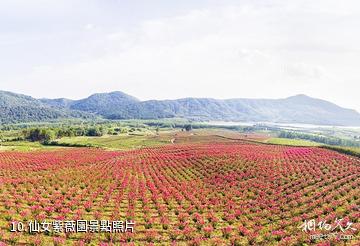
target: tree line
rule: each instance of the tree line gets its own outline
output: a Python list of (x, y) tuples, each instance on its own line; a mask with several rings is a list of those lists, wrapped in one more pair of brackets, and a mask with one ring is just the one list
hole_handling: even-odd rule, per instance
[(18, 136), (16, 140), (26, 140), (34, 142), (38, 141), (44, 143), (48, 143), (56, 139), (64, 137), (88, 136), (102, 136), (107, 133), (109, 133), (107, 129), (101, 126), (99, 127), (96, 126), (92, 127), (79, 127), (57, 128), (44, 128), (38, 127), (26, 129), (22, 130), (20, 136)]
[(322, 136), (323, 135), (309, 134), (291, 131), (281, 131), (278, 136), (281, 138), (296, 139), (301, 139), (321, 143), (328, 145), (348, 146), (353, 147), (360, 147), (360, 142), (346, 139), (332, 137)]

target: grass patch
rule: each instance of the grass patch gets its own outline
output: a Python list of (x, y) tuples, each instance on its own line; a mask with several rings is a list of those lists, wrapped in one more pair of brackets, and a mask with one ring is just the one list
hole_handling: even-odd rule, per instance
[(38, 142), (19, 141), (11, 141), (7, 142), (0, 142), (0, 151), (30, 151), (44, 149), (50, 149), (55, 147), (49, 146), (45, 146)]
[(323, 144), (315, 142), (300, 139), (296, 139), (278, 138), (271, 138), (269, 139), (264, 141), (265, 143), (282, 145), (299, 146), (322, 146)]
[(108, 135), (100, 137), (78, 137), (68, 138), (70, 137), (60, 139), (55, 141), (57, 145), (63, 146), (80, 147), (96, 147), (112, 149), (130, 149), (137, 148), (154, 146), (159, 145), (166, 144), (170, 143), (170, 139), (167, 139), (166, 137), (154, 135), (141, 135), (137, 134), (135, 135), (118, 135), (114, 136), (112, 135)]
[(351, 147), (335, 146), (322, 146), (320, 147), (336, 151), (341, 153), (350, 155), (358, 157), (360, 157), (360, 147)]

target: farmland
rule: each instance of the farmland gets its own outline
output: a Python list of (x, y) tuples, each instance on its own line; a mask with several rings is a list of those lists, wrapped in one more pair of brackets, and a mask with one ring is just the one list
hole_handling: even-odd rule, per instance
[[(327, 232), (321, 230), (306, 232), (300, 227), (304, 221), (325, 221), (335, 229), (336, 218), (342, 218), (342, 227), (348, 229), (342, 234), (353, 235), (353, 240), (346, 241), (338, 239), (324, 240), (335, 245), (356, 245), (359, 234), (359, 207), (360, 159), (325, 149), (314, 147), (296, 147), (276, 145), (267, 145), (240, 139), (246, 137), (228, 132), (221, 135), (217, 133), (210, 135), (200, 131), (195, 134), (176, 132), (162, 134), (163, 144), (147, 147), (125, 150), (108, 150), (89, 148), (77, 148), (41, 149), (30, 152), (8, 151), (0, 152), (0, 240), (9, 244), (57, 245), (112, 244), (128, 243), (138, 245), (155, 244), (168, 245), (175, 242), (179, 245), (290, 245), (313, 244), (320, 242), (310, 238), (311, 234)], [(135, 221), (135, 233), (121, 233), (101, 232), (97, 233), (49, 232), (45, 233), (9, 232), (12, 223), (35, 221), (118, 220)], [(337, 225), (337, 232), (342, 233)]]
[(274, 138), (273, 138), (270, 138), (265, 141), (266, 143), (282, 145), (299, 146), (320, 146), (321, 144), (314, 142), (305, 140), (295, 139)]

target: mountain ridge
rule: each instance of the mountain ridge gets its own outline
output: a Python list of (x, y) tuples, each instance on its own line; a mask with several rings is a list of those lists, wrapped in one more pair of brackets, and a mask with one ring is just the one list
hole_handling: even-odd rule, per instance
[(360, 115), (356, 110), (344, 108), (325, 100), (314, 98), (301, 94), (280, 99), (262, 99), (242, 98), (222, 99), (189, 97), (187, 98), (160, 100), (151, 100), (141, 101), (137, 98), (120, 91), (116, 91), (108, 93), (95, 93), (84, 99), (74, 100), (63, 98), (50, 99), (44, 98), (38, 99), (25, 95), (10, 92), (0, 91), (0, 122), (21, 122), (54, 120), (64, 118), (83, 118), (100, 117), (111, 120), (122, 119), (138, 119), (181, 118), (204, 121), (220, 120), (225, 121), (240, 121), (286, 123), (300, 123), (307, 124), (356, 126), (360, 125)]

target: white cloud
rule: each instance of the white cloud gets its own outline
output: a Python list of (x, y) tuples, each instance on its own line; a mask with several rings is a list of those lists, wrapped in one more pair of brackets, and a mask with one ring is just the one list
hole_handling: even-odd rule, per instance
[[(87, 20), (79, 26), (79, 31), (73, 30), (65, 32), (55, 44), (44, 44), (45, 48), (51, 46), (49, 59), (59, 56), (63, 62), (39, 61), (30, 72), (22, 72), (1, 78), (12, 82), (5, 84), (5, 88), (29, 93), (39, 97), (45, 96), (52, 97), (66, 96), (76, 98), (82, 97), (98, 91), (122, 90), (143, 99), (164, 98), (174, 98), (191, 96), (225, 98), (234, 97), (284, 97), (299, 93), (303, 93), (330, 100), (345, 106), (360, 109), (360, 102), (357, 98), (358, 81), (360, 80), (356, 65), (360, 59), (358, 45), (360, 35), (357, 31), (360, 24), (359, 5), (356, 1), (345, 1), (340, 3), (332, 0), (308, 1), (242, 1), (242, 4), (235, 4), (197, 9), (172, 17), (159, 17), (139, 21), (132, 29), (121, 28), (122, 21), (112, 15), (113, 25), (99, 21), (97, 18)], [(58, 88), (53, 90), (55, 84)]]
[(86, 24), (84, 27), (85, 30), (91, 30), (95, 28), (95, 26), (94, 25), (89, 23), (90, 24)]
[(308, 64), (304, 63), (294, 63), (292, 64), (285, 64), (284, 67), (284, 72), (289, 75), (293, 77), (296, 77), (302, 79), (321, 79), (324, 75), (324, 71), (323, 73), (322, 68), (316, 66), (312, 66)]

